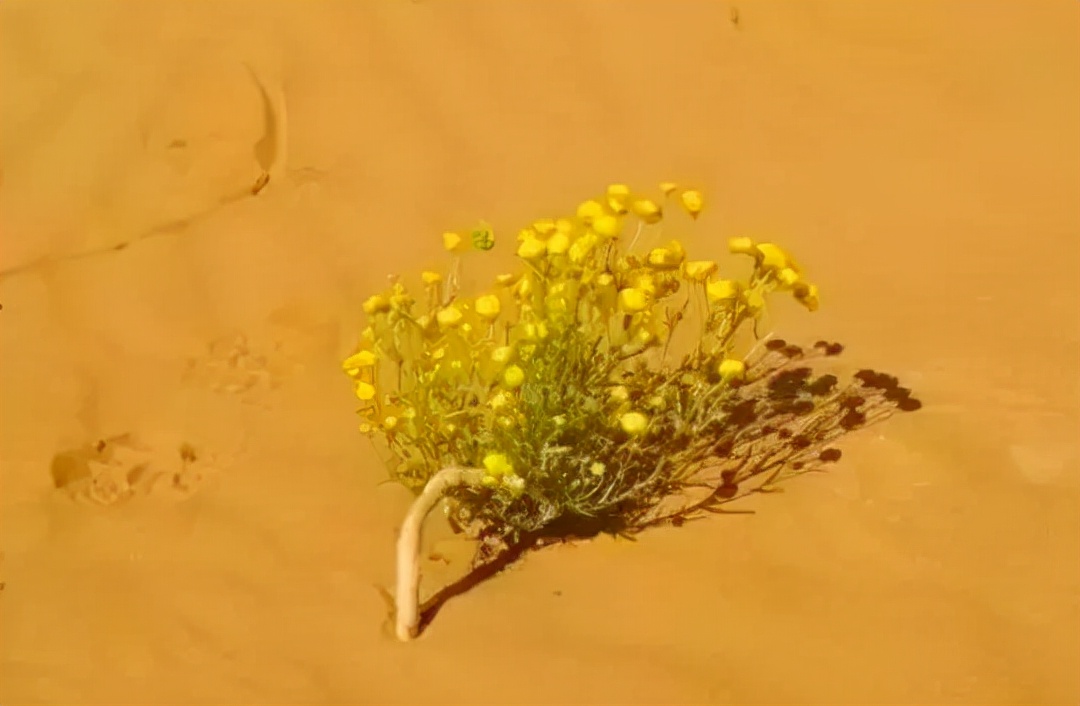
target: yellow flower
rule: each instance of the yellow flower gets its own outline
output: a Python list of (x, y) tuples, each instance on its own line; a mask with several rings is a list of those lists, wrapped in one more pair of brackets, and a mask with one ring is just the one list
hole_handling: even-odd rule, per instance
[(518, 248), (517, 255), (525, 259), (533, 259), (544, 255), (546, 251), (546, 246), (545, 242), (534, 237), (530, 237), (523, 240)]
[(524, 277), (518, 281), (514, 288), (514, 294), (520, 299), (526, 299), (533, 293), (533, 285), (532, 280), (528, 277)]
[(717, 303), (735, 298), (738, 294), (739, 290), (737, 284), (730, 280), (717, 280), (708, 283), (706, 287), (706, 293), (709, 301), (713, 303)]
[(487, 320), (492, 321), (497, 318), (501, 310), (501, 304), (497, 295), (489, 294), (477, 298), (474, 307), (478, 315)]
[(655, 279), (651, 273), (647, 272), (639, 272), (630, 277), (630, 282), (632, 286), (642, 291), (649, 296), (654, 295), (656, 291), (656, 286)]
[(537, 220), (533, 223), (532, 228), (541, 235), (546, 236), (551, 234), (555, 229), (555, 224), (553, 219), (547, 218)]
[(541, 321), (538, 323), (529, 322), (524, 325), (523, 335), (525, 339), (533, 341), (546, 338), (548, 335), (548, 330), (545, 322)]
[(638, 412), (629, 412), (619, 416), (619, 423), (622, 429), (627, 433), (633, 435), (637, 435), (642, 433), (646, 430), (649, 420), (647, 416)]
[(680, 196), (681, 203), (690, 216), (696, 219), (703, 208), (704, 202), (701, 192), (694, 190), (686, 190)]
[(438, 325), (443, 328), (447, 328), (455, 326), (461, 323), (464, 317), (463, 313), (455, 305), (451, 305), (438, 311), (436, 318)]
[(510, 389), (515, 389), (519, 387), (523, 384), (525, 377), (524, 371), (518, 365), (509, 365), (503, 373), (503, 384)]
[(734, 237), (729, 239), (728, 243), (729, 251), (735, 254), (755, 254), (755, 245), (752, 239), (748, 237)]
[(646, 346), (655, 339), (655, 334), (647, 328), (639, 328), (634, 335), (634, 340), (642, 346)]
[(725, 381), (730, 381), (736, 379), (741, 379), (745, 373), (745, 365), (743, 361), (736, 359), (725, 358), (718, 366), (718, 371), (721, 377)]
[(422, 280), (425, 285), (436, 285), (442, 282), (442, 277), (440, 273), (432, 271), (424, 271), (421, 275)]
[(619, 291), (618, 299), (620, 307), (627, 312), (633, 313), (642, 311), (649, 307), (648, 297), (645, 292), (638, 288), (631, 287)]
[(630, 190), (628, 186), (624, 184), (611, 184), (607, 190), (607, 202), (610, 209), (617, 214), (622, 214), (627, 213), (626, 202), (630, 194)]
[(631, 202), (630, 209), (635, 215), (642, 219), (645, 223), (654, 224), (662, 220), (662, 210), (656, 203), (648, 199), (640, 198)]
[(586, 223), (590, 223), (597, 218), (603, 215), (605, 212), (603, 205), (594, 200), (589, 200), (579, 205), (576, 212), (577, 217)]
[(386, 416), (383, 421), (383, 427), (388, 430), (394, 429), (397, 425), (398, 421), (397, 417), (393, 416)]
[(591, 464), (589, 470), (592, 475), (597, 476), (601, 476), (606, 470), (606, 465), (603, 463), (598, 461)]
[(558, 231), (550, 236), (547, 242), (547, 253), (554, 255), (560, 255), (566, 252), (570, 246), (570, 240), (568, 234)]
[(605, 237), (614, 237), (618, 235), (621, 229), (621, 222), (616, 216), (610, 215), (604, 215), (595, 219), (592, 224), (593, 230), (598, 234)]
[(576, 240), (569, 248), (569, 259), (576, 265), (582, 265), (592, 252), (595, 247), (599, 242), (597, 236), (593, 233), (586, 233)]
[(506, 364), (512, 359), (514, 352), (513, 346), (503, 346), (494, 349), (491, 353), (491, 360), (500, 364)]
[(779, 281), (784, 285), (788, 287), (792, 287), (800, 281), (800, 276), (796, 271), (789, 267), (785, 267), (777, 275)]
[(373, 352), (366, 350), (362, 350), (343, 360), (342, 368), (348, 375), (355, 375), (359, 373), (361, 369), (374, 366), (378, 360)]
[(683, 264), (683, 271), (685, 276), (692, 281), (702, 282), (717, 271), (718, 267), (716, 262), (712, 261), (690, 261)]
[(453, 232), (444, 232), (442, 236), (443, 240), (443, 245), (446, 250), (452, 252), (458, 252), (462, 251), (464, 242), (460, 234)]
[(755, 247), (762, 259), (762, 265), (767, 269), (781, 271), (786, 268), (790, 268), (797, 272), (798, 268), (791, 260), (787, 253), (777, 245), (770, 243), (760, 243)]
[(497, 410), (507, 406), (511, 403), (511, 399), (504, 391), (499, 391), (489, 399), (487, 403), (492, 409)]
[(490, 476), (497, 477), (506, 476), (514, 473), (513, 467), (505, 455), (500, 453), (489, 453), (484, 458), (482, 462), (487, 472)]
[(685, 257), (685, 253), (680, 250), (675, 250), (670, 247), (664, 247), (651, 250), (648, 255), (647, 260), (650, 266), (660, 269), (673, 269), (679, 266)]
[(671, 182), (661, 182), (659, 185), (660, 190), (665, 196), (669, 196), (673, 193), (678, 189), (678, 184)]
[(756, 290), (752, 290), (745, 292), (744, 301), (748, 310), (752, 313), (756, 313), (760, 311), (764, 308), (765, 304), (764, 298), (760, 292)]
[(501, 274), (496, 276), (495, 280), (496, 286), (511, 286), (517, 282), (521, 275), (519, 274)]
[(625, 386), (619, 385), (611, 389), (609, 395), (615, 400), (619, 402), (626, 402), (629, 398), (629, 391)]
[(355, 394), (361, 400), (368, 401), (374, 398), (376, 393), (376, 389), (372, 384), (362, 381), (356, 382)]
[(376, 294), (367, 299), (362, 306), (364, 312), (369, 315), (373, 315), (377, 313), (383, 313), (389, 311), (391, 307), (388, 299), (384, 296), (380, 294)]

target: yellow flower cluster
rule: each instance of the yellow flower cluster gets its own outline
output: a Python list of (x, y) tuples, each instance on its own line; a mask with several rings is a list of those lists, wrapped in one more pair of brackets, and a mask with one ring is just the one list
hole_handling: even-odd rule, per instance
[[(662, 237), (671, 208), (697, 221), (706, 206), (701, 192), (663, 182), (660, 200), (635, 192), (623, 184), (612, 184), (600, 196), (581, 202), (571, 215), (538, 219), (518, 232), (514, 250), (521, 264), (519, 271), (497, 276), (491, 289), (471, 298), (458, 291), (458, 265), (467, 250), (490, 250), (498, 242), (490, 225), (482, 224), (466, 235), (448, 231), (441, 239), (454, 264), (448, 272), (424, 271), (420, 278), (427, 299), (422, 311), (399, 280), (362, 303), (368, 321), (358, 350), (342, 363), (361, 402), (362, 430), (381, 435), (417, 475), (409, 482), (420, 483), (440, 466), (451, 462), (484, 465), (488, 487), (517, 494), (524, 490), (529, 475), (517, 475), (505, 451), (492, 446), (495, 431), (523, 427), (522, 391), (548, 384), (530, 364), (542, 346), (558, 346), (569, 333), (597, 343), (596, 354), (630, 362), (651, 353), (666, 355), (673, 331), (695, 300), (705, 307), (697, 359), (721, 382), (737, 383), (745, 374), (744, 362), (733, 354), (733, 337), (740, 325), (761, 316), (768, 293), (786, 290), (811, 311), (818, 307), (818, 288), (804, 280), (802, 268), (779, 246), (738, 236), (729, 240), (729, 251), (754, 258), (754, 270), (747, 279), (724, 278), (718, 261), (690, 259), (681, 242)], [(611, 388), (609, 425), (632, 438), (648, 435), (666, 400), (653, 396), (631, 402), (622, 385)], [(641, 240), (660, 244), (632, 252)]]

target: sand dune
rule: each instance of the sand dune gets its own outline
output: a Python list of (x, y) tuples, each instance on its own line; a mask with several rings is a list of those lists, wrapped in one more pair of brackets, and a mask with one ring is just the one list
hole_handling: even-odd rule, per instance
[[(537, 2), (196, 3), (8, 2), (0, 6), (0, 451), (0, 702), (7, 704), (269, 704), (1076, 703), (1080, 696), (1080, 199), (1080, 4), (1061, 3)], [(665, 178), (700, 185), (711, 202), (687, 241), (706, 251), (732, 234), (774, 234), (800, 254), (824, 292), (821, 313), (776, 312), (774, 324), (788, 339), (834, 337), (848, 344), (847, 364), (883, 367), (911, 382), (927, 406), (848, 439), (836, 470), (793, 483), (784, 494), (744, 501), (755, 512), (648, 534), (636, 543), (608, 539), (547, 550), (449, 603), (418, 642), (401, 646), (386, 631), (386, 607), (376, 587), (393, 581), (393, 536), (410, 496), (384, 480), (382, 459), (357, 432), (353, 399), (337, 362), (356, 342), (361, 297), (391, 274), (441, 263), (438, 233), (486, 218), (502, 234), (619, 180), (647, 186)], [(426, 591), (461, 574), (463, 549), (444, 529), (430, 540), (451, 562), (425, 565)]]

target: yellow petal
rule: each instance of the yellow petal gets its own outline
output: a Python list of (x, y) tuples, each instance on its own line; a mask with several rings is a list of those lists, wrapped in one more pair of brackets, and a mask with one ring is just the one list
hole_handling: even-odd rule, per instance
[(554, 255), (560, 255), (566, 252), (570, 246), (570, 240), (568, 235), (562, 232), (554, 232), (547, 241), (546, 248), (548, 253)]
[(734, 237), (729, 239), (728, 243), (729, 251), (735, 254), (755, 254), (755, 245), (753, 240), (748, 237)]
[(499, 391), (488, 400), (487, 405), (496, 410), (503, 408), (511, 403), (511, 398), (503, 391)]
[(499, 299), (496, 295), (490, 294), (476, 298), (474, 307), (478, 315), (487, 320), (491, 321), (498, 317), (501, 310), (501, 304)]
[(787, 254), (783, 249), (776, 245), (771, 243), (761, 243), (756, 246), (757, 252), (762, 256), (762, 263), (765, 268), (779, 271), (789, 266), (789, 259)]
[(735, 282), (728, 280), (718, 280), (707, 283), (706, 292), (709, 301), (713, 303), (717, 303), (735, 298), (738, 294), (739, 290)]
[(510, 346), (503, 346), (494, 349), (491, 353), (491, 360), (500, 364), (505, 364), (511, 360), (515, 350)]
[(555, 229), (555, 223), (553, 219), (548, 218), (544, 219), (539, 219), (533, 223), (532, 228), (538, 233), (543, 236), (550, 235)]
[(372, 351), (362, 350), (343, 360), (342, 366), (345, 371), (351, 371), (374, 366), (378, 360)]
[(790, 267), (785, 267), (777, 275), (778, 280), (784, 285), (788, 287), (794, 286), (800, 279), (798, 273)]
[(630, 211), (650, 225), (658, 222), (662, 219), (662, 210), (656, 203), (648, 199), (636, 199), (630, 203)]
[(685, 210), (695, 219), (704, 207), (704, 201), (701, 192), (694, 190), (686, 190), (680, 196), (680, 201)]
[(369, 315), (373, 315), (377, 313), (383, 313), (390, 310), (390, 302), (386, 297), (380, 294), (376, 294), (367, 299), (362, 306), (365, 313)]
[(520, 277), (520, 274), (501, 274), (496, 276), (495, 281), (496, 285), (501, 286), (510, 286), (516, 283)]
[(741, 379), (745, 373), (745, 365), (742, 360), (726, 358), (718, 365), (718, 371), (721, 377), (725, 381), (730, 381), (736, 379)]
[(654, 248), (649, 254), (647, 260), (650, 266), (660, 269), (673, 269), (678, 267), (685, 256), (684, 252), (672, 250), (670, 247)]
[(515, 389), (519, 387), (523, 384), (525, 377), (524, 372), (518, 365), (509, 365), (503, 373), (503, 382), (504, 386), (510, 389)]
[(460, 309), (453, 305), (451, 305), (438, 311), (436, 315), (436, 320), (440, 327), (445, 328), (456, 326), (462, 322), (464, 316)]
[(673, 193), (678, 189), (678, 184), (671, 182), (661, 182), (659, 185), (660, 190), (665, 196), (669, 196)]
[(444, 248), (448, 251), (453, 252), (460, 252), (463, 248), (464, 242), (460, 234), (453, 232), (444, 232), (442, 236)]
[(638, 412), (629, 412), (619, 416), (619, 423), (622, 429), (627, 433), (633, 435), (641, 434), (646, 430), (649, 420), (647, 416)]
[(355, 394), (360, 400), (367, 401), (373, 399), (376, 393), (375, 387), (371, 384), (363, 381), (356, 382)]
[(517, 255), (525, 259), (533, 259), (544, 255), (546, 251), (546, 246), (545, 242), (534, 237), (530, 237), (522, 241), (517, 251)]
[(618, 300), (620, 307), (625, 311), (631, 313), (636, 313), (644, 310), (649, 307), (648, 297), (644, 291), (635, 287), (623, 289), (619, 291)]
[(755, 313), (763, 309), (765, 304), (764, 298), (760, 292), (755, 290), (752, 290), (745, 293), (744, 301), (748, 309), (751, 313)]
[(717, 262), (712, 261), (691, 261), (684, 264), (683, 269), (686, 277), (693, 281), (705, 281), (708, 277), (716, 272), (718, 268)]
[(514, 472), (513, 466), (504, 454), (498, 453), (489, 453), (484, 458), (482, 462), (489, 475), (497, 477), (507, 475)]
[(576, 212), (577, 217), (586, 223), (590, 223), (595, 219), (605, 214), (605, 209), (603, 205), (597, 201), (593, 200), (589, 200), (579, 205)]
[(598, 234), (605, 237), (614, 237), (618, 235), (621, 230), (621, 222), (616, 216), (608, 215), (603, 215), (594, 220), (592, 226), (594, 231)]
[(440, 273), (432, 271), (424, 271), (421, 275), (422, 281), (427, 285), (435, 285), (442, 282), (442, 277)]
[(577, 265), (582, 265), (592, 253), (599, 241), (597, 237), (594, 233), (586, 233), (579, 238), (570, 246), (569, 253), (569, 257), (572, 262)]
[(616, 214), (625, 214), (627, 211), (627, 204), (630, 194), (630, 190), (628, 186), (624, 184), (611, 184), (607, 190), (607, 203), (609, 208)]

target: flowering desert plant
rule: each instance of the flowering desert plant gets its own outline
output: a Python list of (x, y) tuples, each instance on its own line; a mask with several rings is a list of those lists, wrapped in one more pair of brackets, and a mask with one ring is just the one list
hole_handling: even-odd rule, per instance
[(695, 219), (704, 206), (700, 192), (662, 183), (660, 202), (615, 184), (567, 217), (538, 220), (517, 235), (518, 271), (497, 276), (491, 289), (469, 297), (458, 287), (461, 258), (467, 250), (489, 250), (495, 241), (489, 228), (442, 236), (452, 261), (447, 273), (423, 272), (418, 299), (400, 279), (363, 303), (368, 320), (359, 349), (342, 364), (360, 400), (361, 431), (383, 440), (393, 456), (392, 476), (417, 494), (401, 530), (397, 549), (396, 635), (402, 640), (414, 638), (420, 623), (418, 600), (420, 529), (427, 514), (442, 500), (452, 525), (480, 541), (475, 563), (482, 566), (504, 550), (608, 532), (629, 536), (651, 526), (694, 519), (747, 492), (772, 490), (783, 480), (840, 458), (828, 444), (848, 431), (920, 405), (894, 377), (863, 369), (844, 385), (835, 374), (815, 372), (813, 365), (842, 351), (840, 344), (820, 341), (808, 349), (758, 335), (769, 294), (786, 293), (811, 311), (818, 307), (818, 291), (791, 256), (776, 244), (741, 237), (729, 239), (728, 250), (748, 259), (748, 275), (726, 278), (715, 261), (690, 259), (681, 243), (664, 237), (665, 213), (675, 208)]

